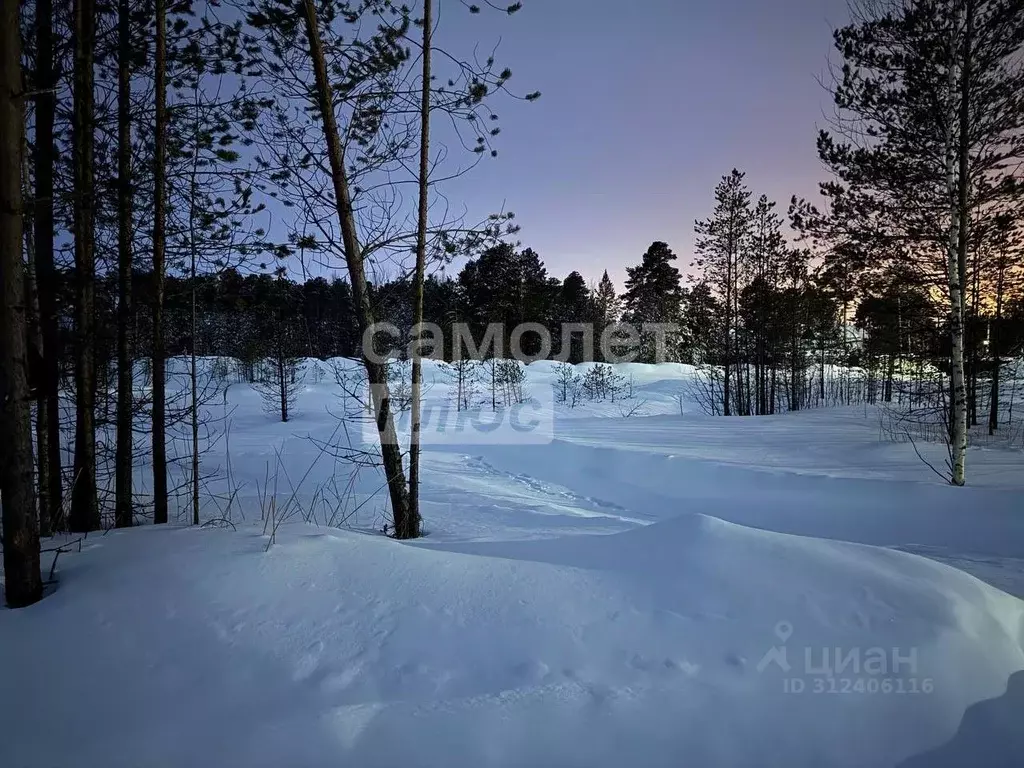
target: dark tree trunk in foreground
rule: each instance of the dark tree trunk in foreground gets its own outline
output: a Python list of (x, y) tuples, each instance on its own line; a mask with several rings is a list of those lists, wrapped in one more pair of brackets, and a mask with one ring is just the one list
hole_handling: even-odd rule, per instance
[[(954, 151), (953, 145), (949, 149), (949, 191), (957, 193), (953, 208), (948, 263), (948, 280), (950, 300), (950, 330), (952, 343), (951, 376), (951, 485), (965, 486), (965, 468), (968, 438), (968, 414), (964, 362), (964, 291), (966, 279), (966, 259), (969, 242), (970, 208), (969, 190), (971, 105), (972, 36), (974, 17), (972, 0), (967, 0), (963, 12), (966, 25), (959, 88), (960, 98), (958, 124), (960, 135)], [(950, 67), (951, 92), (956, 94), (955, 69)], [(955, 159), (958, 171), (954, 187), (953, 180), (953, 163)]]
[[(38, 517), (40, 529), (45, 525), (49, 531), (50, 511), (47, 502), (47, 490), (49, 486), (48, 437), (45, 393), (38, 382), (38, 372), (44, 353), (40, 320), (39, 295), (30, 202), (32, 195), (23, 182), (31, 177), (28, 166), (28, 144), (23, 135), (23, 154), (22, 163), (23, 173), (22, 228), (25, 252), (24, 272), (27, 337), (26, 356), (26, 377), (30, 395), (34, 395), (36, 407), (35, 431), (36, 449), (36, 466), (38, 473), (37, 498), (39, 509)], [(25, 120), (22, 124), (24, 132)]]
[[(190, 240), (191, 331), (190, 360), (190, 405), (192, 452), (191, 460), (192, 478), (192, 525), (200, 525), (200, 507), (199, 503), (200, 479), (198, 396), (197, 361), (196, 345), (198, 336), (196, 283), (197, 279), (197, 263), (195, 223), (196, 213), (195, 164), (193, 164), (189, 221)], [(196, 130), (198, 136), (198, 125)]]
[(54, 196), (54, 128), (56, 96), (52, 91), (56, 84), (53, 59), (53, 31), (52, 0), (36, 0), (36, 63), (35, 82), (38, 92), (35, 97), (35, 150), (34, 154), (35, 200), (33, 221), (37, 292), (39, 309), (39, 323), (42, 339), (42, 355), (38, 382), (40, 406), (38, 413), (40, 506), (39, 517), (41, 535), (50, 536), (55, 525), (63, 524), (60, 519), (63, 499), (60, 444), (59, 369), (60, 354), (55, 281), (53, 220)]
[(75, 51), (73, 141), (74, 169), (74, 255), (76, 276), (75, 339), (75, 373), (76, 421), (74, 467), (69, 527), (74, 532), (85, 532), (99, 529), (101, 525), (96, 486), (95, 425), (95, 339), (94, 316), (95, 275), (94, 230), (94, 81), (93, 77), (96, 10), (94, 0), (76, 0), (74, 7)]
[(130, 527), (133, 521), (132, 504), (133, 430), (132, 407), (133, 382), (130, 333), (132, 324), (131, 295), (132, 264), (131, 227), (131, 175), (130, 79), (129, 62), (131, 53), (129, 0), (119, 0), (118, 7), (118, 283), (118, 315), (117, 338), (118, 369), (116, 431), (115, 484), (115, 526)]
[(418, 326), (423, 323), (427, 224), (428, 224), (430, 95), (432, 27), (433, 23), (432, 0), (424, 0), (422, 75), (419, 175), (419, 201), (415, 277), (413, 285), (413, 322), (417, 335), (414, 339), (411, 376), (412, 396), (409, 489), (409, 513), (405, 530), (396, 530), (396, 538), (415, 538), (419, 536), (421, 517), (419, 509), (422, 372), (422, 359), (418, 336)]
[(166, 10), (164, 0), (156, 0), (155, 85), (154, 182), (153, 273), (155, 292), (153, 307), (152, 370), (152, 451), (154, 507), (154, 524), (162, 524), (168, 522), (165, 407), (165, 352), (163, 314), (165, 271), (165, 229), (166, 209), (165, 196), (166, 148)]
[(25, 287), (22, 263), (22, 183), (23, 89), (21, 72), (18, 3), (6, 2), (0, 5), (0, 289), (3, 295), (0, 310), (0, 430), (4, 443), (0, 456), (0, 493), (3, 511), (2, 524), (6, 604), (13, 608), (30, 605), (40, 599), (42, 594), (38, 523), (36, 518), (30, 397), (27, 384)]
[[(359, 243), (341, 140), (334, 111), (334, 103), (321, 42), (314, 0), (304, 0), (303, 4), (309, 47), (316, 80), (316, 95), (323, 121), (324, 135), (330, 162), (336, 204), (359, 330), (364, 336), (373, 327), (375, 322), (368, 292), (362, 250)], [(402, 457), (392, 415), (386, 368), (372, 350), (363, 349), (363, 361), (369, 380), (376, 423), (381, 443), (381, 455), (389, 489), (396, 533), (417, 530), (419, 525), (412, 525), (408, 488), (402, 462)]]

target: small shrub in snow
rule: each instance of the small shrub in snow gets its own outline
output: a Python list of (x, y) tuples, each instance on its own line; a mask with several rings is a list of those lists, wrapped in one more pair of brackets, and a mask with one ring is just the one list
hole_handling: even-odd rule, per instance
[(557, 402), (565, 403), (574, 409), (582, 399), (583, 391), (583, 377), (577, 373), (574, 366), (563, 361), (556, 368), (555, 392)]
[(389, 360), (387, 364), (387, 373), (388, 387), (392, 405), (395, 410), (404, 412), (411, 409), (413, 396), (412, 391), (412, 362), (408, 359), (400, 359), (398, 360)]
[(282, 422), (288, 422), (291, 417), (300, 387), (299, 358), (282, 356), (267, 359), (262, 367), (263, 373), (261, 380), (253, 384), (254, 389), (258, 392), (263, 402), (264, 409), (267, 413), (279, 416)]
[(457, 411), (468, 410), (472, 407), (478, 391), (480, 370), (481, 365), (478, 361), (470, 359), (461, 359), (443, 364), (442, 371), (449, 384), (451, 394), (457, 406)]
[(310, 373), (314, 384), (320, 384), (323, 380), (325, 376), (325, 372), (323, 366), (319, 360), (312, 362)]
[(503, 397), (506, 406), (525, 402), (524, 386), (526, 373), (522, 365), (516, 360), (500, 360), (496, 362), (495, 373), (495, 382)]
[(583, 392), (590, 401), (601, 400), (608, 400), (615, 401), (617, 397), (621, 398), (626, 392), (626, 381), (624, 377), (614, 371), (611, 365), (605, 364), (597, 364), (588, 371), (582, 382)]
[(226, 384), (230, 373), (229, 362), (229, 358), (218, 357), (213, 360), (211, 368), (211, 375), (213, 380), (219, 384)]

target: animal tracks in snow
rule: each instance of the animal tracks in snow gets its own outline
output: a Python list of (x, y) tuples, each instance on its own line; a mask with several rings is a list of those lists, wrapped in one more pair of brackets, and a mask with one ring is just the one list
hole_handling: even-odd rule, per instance
[(480, 456), (463, 456), (463, 462), (465, 467), (476, 473), (505, 484), (525, 488), (528, 492), (524, 497), (524, 501), (529, 498), (539, 496), (558, 503), (564, 508), (581, 517), (605, 517), (636, 525), (647, 525), (650, 521), (633, 517), (629, 510), (615, 503), (577, 493), (564, 487), (542, 481), (527, 474), (510, 472), (499, 469)]

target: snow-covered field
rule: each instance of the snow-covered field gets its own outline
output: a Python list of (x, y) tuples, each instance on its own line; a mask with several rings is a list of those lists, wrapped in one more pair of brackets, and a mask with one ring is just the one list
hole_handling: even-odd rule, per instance
[[(249, 385), (235, 384), (208, 408), (230, 426), (203, 456), (205, 527), (187, 527), (188, 504), (180, 502), (181, 525), (90, 535), (79, 552), (60, 555), (57, 590), (36, 607), (0, 613), (0, 686), (16, 695), (0, 696), (0, 766), (809, 766), (1020, 766), (1024, 747), (1024, 453), (972, 449), (968, 489), (949, 489), (919, 460), (912, 445), (879, 442), (877, 412), (856, 407), (747, 419), (706, 418), (687, 399), (685, 366), (620, 366), (633, 383), (632, 399), (552, 407), (549, 440), (471, 444), (448, 435), (426, 437), (422, 493), (426, 538), (406, 545), (377, 534), (386, 508), (378, 469), (353, 466), (322, 446), (360, 445), (360, 426), (346, 433), (333, 416), (347, 410), (332, 379), (308, 376), (289, 424), (273, 421)], [(557, 376), (551, 363), (528, 368), (527, 388), (546, 393)], [(431, 367), (427, 403), (447, 402), (447, 386)], [(944, 446), (917, 446), (940, 465)], [(146, 467), (140, 466), (136, 487), (146, 489)]]

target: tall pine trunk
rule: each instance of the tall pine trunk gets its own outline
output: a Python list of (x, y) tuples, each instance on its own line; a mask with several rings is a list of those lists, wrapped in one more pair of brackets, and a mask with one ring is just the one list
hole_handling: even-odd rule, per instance
[(56, 101), (53, 55), (53, 25), (52, 0), (36, 0), (36, 63), (35, 82), (38, 93), (35, 98), (35, 152), (34, 156), (35, 198), (33, 222), (39, 321), (42, 339), (42, 356), (39, 374), (40, 407), (38, 414), (40, 439), (40, 501), (39, 518), (41, 535), (50, 536), (55, 525), (59, 525), (63, 498), (60, 442), (59, 369), (60, 351), (55, 284), (53, 219), (54, 171), (54, 128)]
[[(375, 323), (368, 291), (362, 250), (359, 243), (341, 140), (334, 112), (334, 102), (321, 42), (314, 0), (303, 0), (306, 28), (316, 83), (316, 95), (323, 121), (324, 136), (330, 163), (337, 212), (352, 289), (357, 322), (364, 339)], [(363, 360), (371, 390), (371, 399), (381, 446), (381, 454), (392, 506), (395, 531), (412, 531), (408, 488), (402, 462), (402, 455), (392, 416), (386, 369), (373, 350), (363, 349)]]
[(163, 314), (164, 306), (166, 202), (165, 198), (166, 150), (166, 15), (165, 0), (156, 0), (155, 79), (154, 180), (153, 265), (154, 295), (153, 299), (152, 358), (152, 457), (154, 508), (154, 524), (162, 524), (168, 522), (168, 503), (166, 455), (165, 389), (166, 385), (164, 327)]
[(1001, 363), (999, 338), (1002, 322), (1002, 312), (1004, 296), (1004, 286), (1006, 259), (1005, 244), (1001, 244), (1001, 250), (997, 266), (996, 309), (995, 320), (990, 333), (990, 353), (993, 363), (990, 399), (989, 425), (989, 434), (993, 435), (998, 428), (999, 420), (998, 412), (999, 406)]
[(846, 405), (852, 405), (852, 378), (851, 371), (849, 335), (847, 331), (848, 303), (845, 292), (842, 307), (842, 318), (840, 327), (842, 335), (843, 353), (843, 362), (845, 374), (845, 393)]
[(796, 411), (800, 409), (799, 395), (800, 393), (800, 383), (799, 366), (800, 362), (799, 337), (797, 322), (794, 318), (794, 325), (791, 331), (791, 337), (790, 341), (791, 351), (791, 375), (789, 399), (790, 397), (789, 411)]
[[(969, 207), (970, 90), (973, 20), (973, 0), (966, 0), (964, 7), (965, 31), (963, 61), (961, 66), (959, 90), (960, 101), (958, 122), (959, 134), (958, 146), (954, 146), (951, 118), (947, 146), (947, 188), (951, 195), (956, 194), (952, 206), (948, 249), (947, 272), (950, 303), (951, 362), (951, 485), (962, 486), (966, 483), (965, 470), (967, 443), (967, 405), (964, 363), (964, 313), (963, 290), (966, 273), (966, 259), (968, 243)], [(951, 59), (949, 70), (950, 96), (957, 93), (956, 69)]]
[(896, 357), (895, 353), (891, 353), (888, 357), (883, 392), (883, 402), (887, 403), (891, 403), (893, 398), (893, 387), (895, 371), (895, 365)]
[[(419, 201), (415, 276), (413, 286), (413, 341), (411, 383), (412, 391), (411, 433), (409, 467), (409, 513), (405, 530), (395, 530), (396, 537), (402, 539), (419, 537), (421, 516), (419, 511), (422, 361), (419, 340), (420, 327), (423, 322), (427, 224), (428, 224), (430, 95), (432, 28), (433, 23), (432, 0), (424, 0), (421, 109), (419, 173)], [(460, 372), (460, 393), (461, 398), (461, 376)]]
[(724, 349), (725, 353), (724, 360), (723, 403), (723, 416), (731, 416), (731, 372), (730, 368), (732, 360), (732, 327), (733, 255), (730, 251), (727, 255), (726, 274), (726, 295), (724, 305)]
[(286, 379), (286, 370), (283, 346), (279, 340), (276, 364), (278, 380), (278, 389), (280, 404), (280, 412), (281, 420), (284, 424), (289, 421), (288, 402), (288, 382)]
[(133, 453), (133, 366), (131, 354), (131, 326), (132, 320), (131, 297), (132, 267), (131, 220), (131, 167), (130, 80), (129, 63), (131, 54), (130, 21), (130, 0), (119, 0), (118, 5), (118, 282), (117, 349), (118, 356), (115, 477), (115, 526), (131, 527), (133, 520), (132, 483)]
[(0, 429), (4, 442), (0, 457), (0, 495), (2, 499), (2, 541), (6, 603), (13, 608), (28, 606), (41, 598), (42, 590), (34, 473), (30, 398), (27, 379), (26, 337), (26, 296), (22, 264), (23, 210), (22, 188), (23, 86), (20, 61), (19, 3), (0, 4), (0, 289), (3, 295), (0, 310)]
[(40, 509), (39, 514), (40, 525), (50, 517), (46, 496), (49, 485), (47, 416), (44, 391), (35, 379), (44, 354), (40, 318), (37, 271), (33, 233), (32, 210), (28, 202), (33, 196), (27, 185), (30, 176), (29, 160), (30, 154), (26, 129), (28, 123), (25, 111), (26, 105), (24, 97), (20, 103), (23, 110), (21, 147), (22, 189), (22, 230), (25, 256), (24, 269), (26, 328), (26, 379), (30, 393), (35, 387), (36, 415), (35, 423), (36, 455), (38, 478), (37, 498)]
[(94, 219), (94, 59), (96, 10), (94, 0), (75, 0), (74, 7), (74, 103), (73, 136), (74, 174), (74, 254), (76, 277), (75, 336), (75, 377), (76, 419), (73, 479), (69, 520), (70, 531), (85, 532), (99, 529), (101, 524), (96, 485), (95, 389), (96, 385), (94, 309), (95, 286)]
[(826, 376), (825, 372), (826, 360), (826, 341), (823, 333), (820, 340), (819, 351), (819, 407), (825, 407), (826, 391)]
[(745, 411), (744, 415), (749, 416), (754, 415), (756, 411), (756, 407), (755, 403), (756, 397), (756, 382), (752, 381), (752, 367), (750, 357), (749, 347), (744, 359), (745, 385)]
[(969, 347), (967, 365), (969, 373), (967, 384), (968, 414), (968, 425), (977, 427), (979, 355), (978, 351), (979, 341), (978, 337), (979, 329), (980, 301), (980, 261), (977, 247), (973, 253), (971, 269), (971, 280), (970, 325), (965, 327), (965, 333), (967, 340), (965, 345)]
[(189, 226), (191, 306), (191, 319), (190, 369), (190, 405), (192, 450), (191, 461), (192, 478), (191, 499), (193, 525), (200, 525), (200, 505), (199, 500), (200, 478), (197, 357), (198, 324), (197, 319), (197, 268), (198, 264), (196, 223), (197, 215), (197, 175), (199, 163), (199, 139), (200, 135), (199, 116), (199, 107), (198, 102), (195, 107), (195, 123), (193, 127), (195, 141), (191, 171), (189, 201)]
[[(198, 334), (197, 311), (197, 265), (194, 222), (194, 202), (191, 202), (190, 220), (191, 266), (190, 272), (191, 294), (191, 341), (189, 374), (190, 386), (191, 455), (192, 486), (191, 490), (192, 524), (199, 525), (200, 519), (199, 491), (200, 487), (199, 427), (198, 406), (197, 339)], [(195, 192), (193, 185), (193, 197)]]

